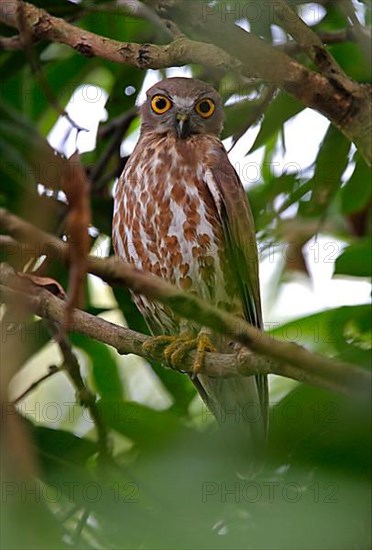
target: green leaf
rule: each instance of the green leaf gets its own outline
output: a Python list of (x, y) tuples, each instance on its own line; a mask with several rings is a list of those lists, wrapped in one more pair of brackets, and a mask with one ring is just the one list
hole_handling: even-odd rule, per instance
[(344, 470), (352, 465), (353, 475), (366, 475), (369, 470), (369, 459), (371, 440), (369, 435), (371, 426), (368, 403), (359, 402), (350, 398), (308, 386), (300, 385), (291, 392), (287, 396), (271, 409), (271, 426), (270, 449), (269, 454), (277, 455), (283, 452), (294, 461), (300, 460), (302, 463), (328, 465), (335, 472), (335, 468)]
[(334, 273), (337, 275), (347, 275), (359, 277), (370, 277), (372, 274), (372, 248), (371, 241), (369, 238), (352, 244), (346, 248), (343, 252), (336, 260)]
[(325, 212), (334, 196), (339, 190), (341, 186), (341, 178), (348, 164), (348, 154), (351, 143), (336, 127), (330, 124), (321, 145), (316, 159), (314, 174), (309, 183), (312, 188), (312, 193), (311, 200), (300, 204), (300, 210), (301, 214), (313, 216)]
[[(95, 514), (98, 522), (103, 518), (111, 523), (111, 529), (125, 517), (128, 522), (135, 521), (136, 516), (143, 518), (146, 513), (143, 507), (139, 511), (140, 503), (138, 496), (140, 489), (140, 481), (136, 480), (127, 471), (113, 460), (98, 461), (96, 456), (97, 450), (96, 444), (86, 439), (61, 430), (53, 430), (39, 427), (32, 429), (35, 447), (37, 451), (40, 468), (40, 479), (49, 486), (43, 493), (47, 502), (56, 503), (61, 511), (68, 512), (74, 505)], [(127, 506), (131, 503), (137, 504), (137, 506)]]
[[(106, 107), (110, 119), (117, 117), (135, 106), (135, 100), (142, 86), (145, 75), (145, 72), (139, 69), (118, 65), (113, 71), (115, 79)], [(130, 86), (136, 89), (135, 93), (128, 95), (125, 93), (125, 89)]]
[(340, 30), (345, 28), (346, 24), (345, 18), (341, 12), (337, 4), (331, 4), (326, 6), (326, 15), (322, 19), (317, 25), (313, 27), (316, 32), (321, 31), (325, 31), (327, 32)]
[[(349, 77), (359, 82), (370, 82), (371, 78), (370, 69), (358, 43), (346, 42), (329, 46), (329, 51)], [(366, 35), (365, 39), (368, 52), (369, 38)]]
[(64, 16), (71, 17), (75, 17), (80, 12), (80, 8), (79, 4), (69, 3), (64, 2), (61, 0), (36, 0), (32, 3), (39, 7), (56, 16), (60, 17)]
[(143, 317), (138, 309), (134, 303), (131, 297), (129, 290), (123, 287), (113, 286), (113, 292), (119, 307), (122, 312), (127, 323), (129, 328), (144, 334), (150, 334), (149, 330), (145, 321)]
[[(92, 218), (92, 222), (95, 227), (99, 229), (100, 233), (106, 235), (110, 235), (112, 230), (113, 197), (109, 196), (97, 196), (93, 195), (91, 198)], [(86, 166), (86, 156), (84, 153), (84, 161)]]
[(2, 499), (0, 544), (2, 549), (43, 550), (57, 549), (62, 550), (71, 548), (63, 539), (65, 532), (62, 524), (51, 510), (43, 497), (43, 490), (38, 481), (32, 480), (26, 481), (8, 476), (2, 472)]
[(99, 400), (98, 405), (99, 409), (105, 422), (113, 429), (129, 438), (141, 448), (146, 449), (157, 449), (167, 444), (172, 439), (186, 430), (179, 418), (175, 415), (168, 411), (158, 411), (134, 402), (126, 402), (119, 400), (114, 401), (110, 400)]
[(267, 143), (267, 141), (281, 129), (285, 122), (293, 117), (304, 109), (304, 105), (287, 94), (281, 91), (274, 100), (270, 104), (265, 113), (263, 122), (262, 122), (260, 130), (249, 152), (251, 153)]
[(119, 6), (115, 6), (115, 9), (108, 9), (106, 13), (102, 10), (92, 11), (84, 16), (80, 21), (80, 25), (86, 29), (99, 35), (124, 42), (133, 42), (144, 43), (153, 41), (153, 30), (148, 21), (139, 18), (132, 14), (136, 12), (129, 3), (128, 10), (123, 9)]
[(119, 373), (118, 365), (116, 361), (113, 353), (108, 346), (100, 342), (91, 339), (81, 334), (74, 333), (71, 336), (72, 343), (86, 352), (90, 360), (93, 378), (96, 389), (103, 399), (121, 400), (123, 396), (123, 391), (122, 382)]
[[(21, 104), (23, 93), (23, 80), (22, 69), (26, 69), (29, 76), (29, 64), (27, 56), (25, 55), (23, 51), (9, 51), (7, 52), (2, 52), (2, 56), (0, 58), (0, 67), (2, 78), (2, 85), (0, 91), (1, 94), (7, 101), (12, 102), (14, 98), (20, 104)], [(45, 43), (42, 42), (34, 45), (34, 54), (38, 57), (45, 48)], [(1, 35), (5, 35), (5, 32), (1, 33)], [(12, 77), (16, 77), (13, 80)]]
[(224, 126), (221, 139), (227, 138), (236, 134), (243, 129), (248, 128), (247, 123), (252, 117), (256, 118), (260, 116), (258, 110), (259, 104), (255, 101), (242, 100), (224, 108), (225, 116)]
[(361, 211), (367, 205), (372, 193), (372, 189), (371, 172), (364, 160), (358, 153), (355, 154), (356, 162), (354, 170), (349, 179), (341, 190), (341, 207), (343, 213), (348, 214)]
[(288, 322), (272, 330), (271, 334), (286, 341), (295, 342), (301, 345), (305, 345), (312, 350), (327, 355), (340, 357), (345, 361), (353, 363), (363, 367), (370, 368), (370, 354), (371, 320), (369, 306), (364, 305), (344, 306), (328, 310)]
[(52, 188), (59, 188), (60, 178), (63, 172), (65, 162), (64, 158), (57, 154), (49, 144), (46, 139), (39, 134), (29, 120), (7, 104), (0, 102), (0, 113), (2, 120), (0, 123), (0, 148), (7, 147), (11, 147), (22, 160), (21, 174), (28, 184), (32, 183), (41, 183)]
[(280, 130), (271, 135), (266, 141), (264, 149), (264, 156), (262, 164), (262, 177), (266, 184), (269, 184), (272, 180), (272, 163), (273, 157), (275, 153), (278, 141)]
[(38, 426), (33, 428), (34, 436), (34, 440), (40, 453), (46, 457), (52, 455), (57, 459), (61, 461), (65, 461), (76, 466), (80, 466), (85, 467), (87, 461), (91, 456), (97, 452), (97, 444), (82, 437), (78, 437), (70, 432), (52, 429), (45, 427)]

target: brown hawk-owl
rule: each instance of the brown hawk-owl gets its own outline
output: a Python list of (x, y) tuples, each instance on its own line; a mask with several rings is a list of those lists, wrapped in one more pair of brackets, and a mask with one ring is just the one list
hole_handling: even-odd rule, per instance
[[(257, 250), (252, 215), (243, 187), (219, 138), (223, 123), (223, 109), (221, 97), (212, 87), (198, 80), (187, 78), (167, 78), (148, 89), (147, 99), (141, 108), (141, 127), (140, 138), (116, 186), (114, 201), (113, 237), (115, 252), (121, 259), (167, 280), (185, 291), (192, 292), (214, 305), (242, 316), (253, 325), (262, 327), (258, 272)], [(221, 425), (225, 423), (231, 428), (235, 425), (240, 436), (243, 431), (253, 445), (265, 439), (267, 408), (267, 381), (265, 376), (240, 377), (227, 379), (213, 379), (203, 375), (200, 365), (193, 381), (202, 397), (214, 413)], [(198, 334), (202, 327), (175, 316), (168, 308), (143, 296), (133, 295), (135, 303), (146, 319), (153, 334), (160, 335)], [(214, 339), (214, 344), (221, 351), (231, 351), (232, 343), (222, 338)]]

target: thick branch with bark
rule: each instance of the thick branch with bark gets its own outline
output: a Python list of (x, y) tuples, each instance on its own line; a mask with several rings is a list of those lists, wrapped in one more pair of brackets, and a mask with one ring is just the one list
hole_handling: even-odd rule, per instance
[(309, 57), (319, 69), (321, 73), (339, 82), (340, 86), (347, 88), (350, 86), (350, 80), (332, 56), (324, 46), (320, 37), (312, 30), (284, 0), (276, 0), (274, 6), (275, 13), (280, 24), (295, 40), (302, 49), (307, 53)]
[[(146, 2), (157, 7), (160, 15), (174, 22), (186, 36), (181, 36), (167, 45), (125, 43), (103, 37), (72, 25), (61, 18), (53, 17), (44, 10), (23, 2), (23, 18), (33, 39), (44, 39), (68, 45), (87, 57), (95, 56), (144, 69), (156, 69), (195, 63), (228, 71), (238, 69), (248, 76), (256, 76), (285, 90), (308, 106), (321, 112), (345, 135), (355, 143), (367, 163), (371, 164), (372, 154), (371, 133), (371, 86), (356, 83), (343, 74), (329, 54), (313, 36), (311, 29), (304, 33), (303, 25), (297, 21), (297, 26), (292, 23), (290, 31), (316, 62), (318, 66), (327, 67), (327, 75), (314, 72), (291, 58), (278, 48), (274, 48), (256, 36), (236, 26), (233, 21), (222, 21), (214, 8), (205, 2), (193, 3), (173, 0), (166, 2)], [(20, 30), (17, 14), (18, 0), (0, 0), (0, 21)], [(211, 10), (207, 13), (202, 13), (202, 9)]]
[[(160, 278), (145, 273), (113, 257), (105, 259), (90, 257), (88, 261), (88, 271), (100, 277), (110, 284), (122, 284), (136, 293), (143, 294), (152, 299), (157, 300), (170, 307), (178, 316), (197, 321), (200, 325), (210, 327), (215, 331), (230, 337), (261, 357), (269, 357), (275, 361), (268, 363), (260, 363), (260, 372), (270, 372), (330, 389), (346, 393), (357, 393), (365, 395), (371, 384), (371, 378), (369, 373), (352, 365), (320, 356), (292, 343), (280, 341), (250, 325), (242, 319), (238, 318), (178, 289)], [(68, 263), (69, 249), (67, 245), (55, 237), (39, 230), (1, 208), (0, 213), (0, 228), (17, 240), (35, 248), (36, 255), (58, 252), (58, 259)], [(232, 368), (227, 369), (230, 376), (236, 368), (239, 374), (244, 373), (244, 368), (237, 365), (235, 356)], [(72, 326), (76, 327), (76, 312), (74, 313)], [(218, 366), (219, 377), (225, 369)], [(138, 348), (126, 352), (138, 353)], [(112, 345), (122, 350), (120, 346), (108, 341)], [(140, 355), (144, 355), (141, 342)], [(210, 368), (206, 373), (211, 374)]]
[[(223, 50), (212, 45), (208, 46), (204, 43), (200, 43), (181, 37), (168, 45), (142, 44), (123, 42), (103, 37), (89, 31), (82, 29), (67, 22), (62, 18), (54, 17), (44, 10), (31, 4), (24, 2), (24, 17), (32, 36), (36, 39), (44, 39), (68, 45), (84, 56), (89, 57), (97, 56), (107, 60), (130, 65), (142, 69), (155, 69), (166, 68), (173, 65), (184, 65), (190, 63), (198, 63), (228, 70), (240, 64)], [(18, 0), (0, 0), (0, 21), (10, 26), (20, 30), (17, 16)]]

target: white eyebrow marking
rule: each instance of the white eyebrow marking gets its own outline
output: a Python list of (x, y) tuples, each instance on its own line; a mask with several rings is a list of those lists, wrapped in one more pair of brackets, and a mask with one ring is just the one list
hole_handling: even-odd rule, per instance
[(171, 97), (173, 101), (179, 107), (185, 108), (189, 108), (194, 106), (195, 98), (186, 97), (182, 96), (175, 95)]

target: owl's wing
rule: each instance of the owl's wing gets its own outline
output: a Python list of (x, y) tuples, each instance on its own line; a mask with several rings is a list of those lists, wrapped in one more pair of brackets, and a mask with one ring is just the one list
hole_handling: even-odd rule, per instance
[[(259, 328), (263, 328), (259, 284), (257, 247), (252, 212), (243, 187), (238, 175), (229, 160), (222, 143), (213, 154), (206, 177), (206, 183), (215, 203), (223, 230), (229, 260), (231, 277), (242, 303), (244, 316), (248, 322)], [(255, 376), (264, 419), (265, 426), (267, 426), (267, 417), (268, 395), (267, 377), (262, 375)]]
[(215, 203), (223, 230), (232, 276), (242, 302), (244, 315), (247, 321), (258, 328), (262, 328), (262, 319), (258, 270), (258, 259), (253, 217), (244, 189), (234, 168), (228, 158), (222, 143), (207, 173), (206, 183)]

